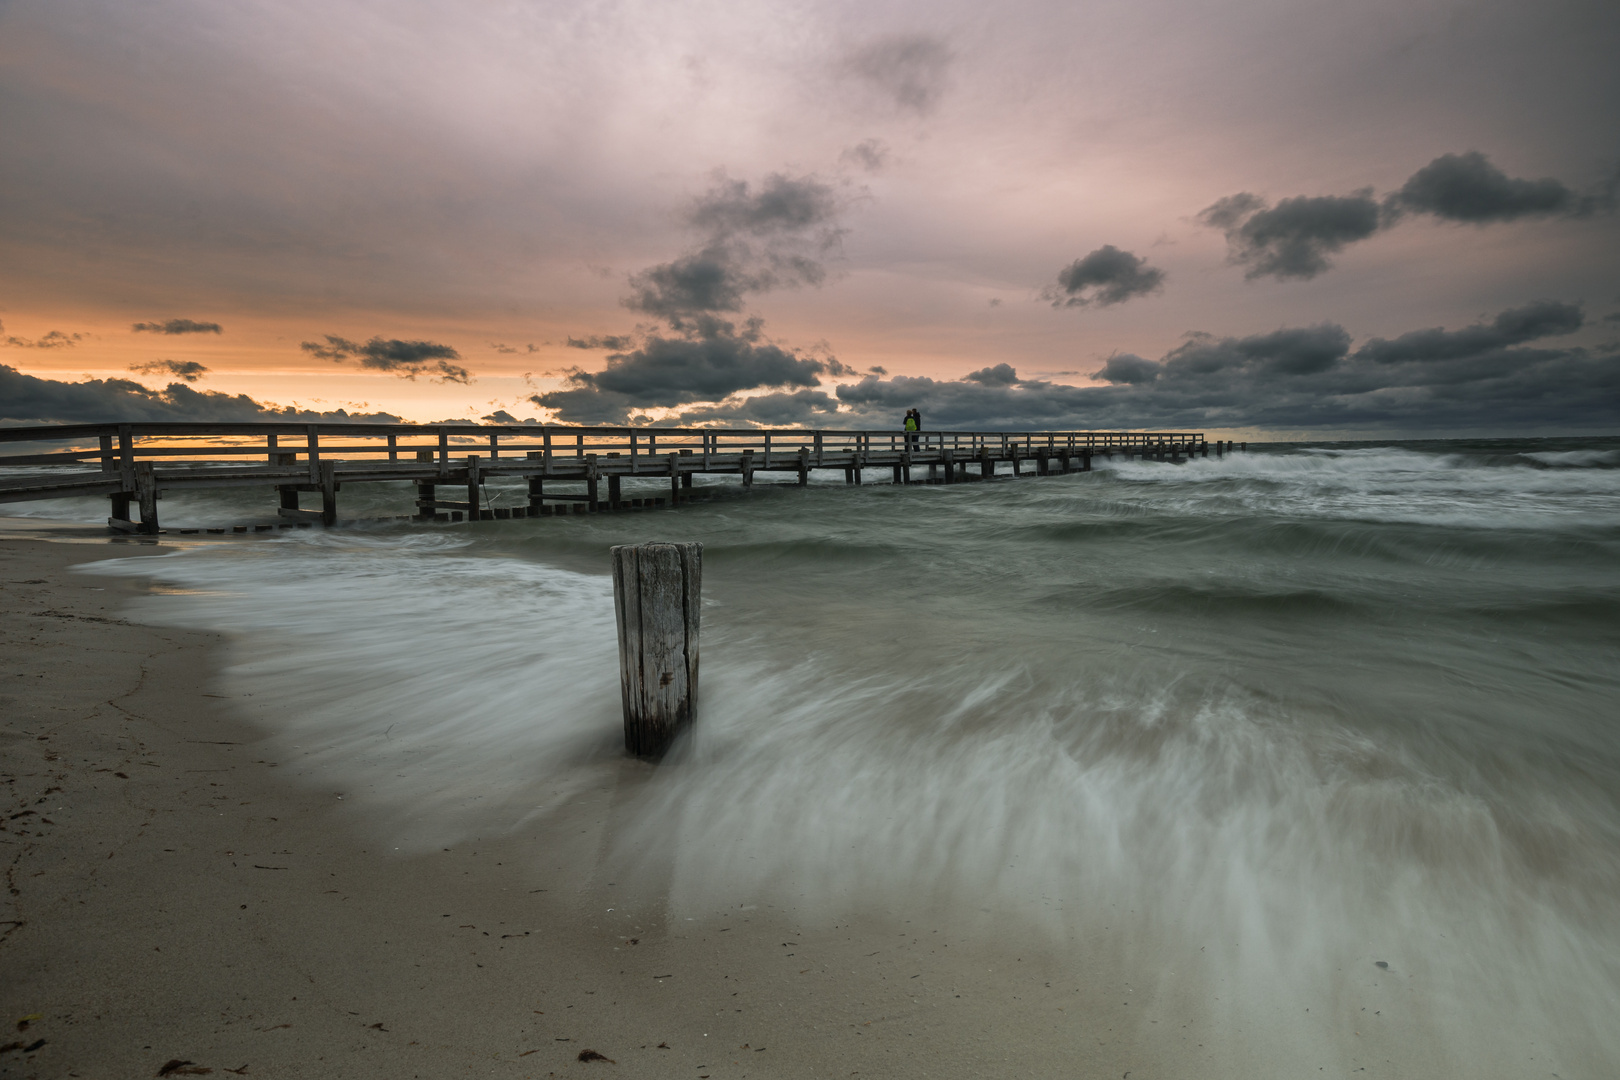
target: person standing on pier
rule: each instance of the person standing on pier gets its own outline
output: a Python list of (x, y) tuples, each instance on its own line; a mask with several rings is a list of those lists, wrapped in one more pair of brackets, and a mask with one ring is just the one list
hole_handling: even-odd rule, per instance
[(908, 449), (915, 450), (918, 442), (917, 434), (921, 429), (920, 413), (916, 408), (907, 409), (904, 421), (904, 428), (907, 433), (907, 443)]

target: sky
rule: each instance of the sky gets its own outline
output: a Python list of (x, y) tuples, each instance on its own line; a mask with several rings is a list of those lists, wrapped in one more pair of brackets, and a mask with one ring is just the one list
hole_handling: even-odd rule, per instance
[(365, 416), (411, 420), (893, 428), (915, 406), (929, 429), (1176, 428), (1245, 438), (1620, 433), (1620, 6), (1611, 1), (1268, 0), (720, 2), (0, 0), (0, 423)]

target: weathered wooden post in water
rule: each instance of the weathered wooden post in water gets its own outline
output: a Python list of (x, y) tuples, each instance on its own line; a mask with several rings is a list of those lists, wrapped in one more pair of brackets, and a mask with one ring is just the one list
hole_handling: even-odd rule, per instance
[(697, 702), (702, 545), (698, 543), (654, 543), (612, 547), (613, 571), (626, 749), (635, 756), (661, 757), (676, 734), (693, 721)]

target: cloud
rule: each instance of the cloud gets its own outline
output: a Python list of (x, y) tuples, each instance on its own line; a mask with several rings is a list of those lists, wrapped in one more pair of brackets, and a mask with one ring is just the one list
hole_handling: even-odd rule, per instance
[(222, 334), (222, 325), (212, 322), (203, 322), (180, 318), (176, 318), (161, 322), (141, 322), (132, 325), (132, 332), (145, 332), (169, 335), (179, 335), (205, 333)]
[(1047, 287), (1041, 295), (1056, 307), (1070, 307), (1091, 305), (1110, 306), (1161, 290), (1165, 277), (1163, 271), (1147, 265), (1144, 259), (1110, 245), (1104, 245), (1059, 271), (1056, 285)]
[(1239, 371), (1260, 376), (1284, 376), (1317, 374), (1330, 368), (1348, 353), (1351, 337), (1342, 327), (1330, 323), (1307, 328), (1283, 329), (1267, 334), (1236, 338), (1216, 339), (1199, 333), (1164, 357), (1163, 368), (1166, 375), (1174, 376), (1182, 374), (1202, 375), (1227, 370)]
[(601, 335), (582, 338), (568, 337), (565, 342), (566, 347), (584, 350), (595, 350), (602, 349), (620, 351), (629, 348), (633, 340), (629, 335)]
[(891, 157), (891, 150), (882, 140), (873, 138), (865, 140), (842, 151), (839, 158), (840, 162), (851, 164), (870, 173), (878, 173), (886, 167)]
[(843, 62), (844, 69), (860, 78), (902, 110), (924, 115), (935, 109), (948, 84), (949, 69), (953, 55), (942, 39), (924, 34), (901, 34), (879, 38), (851, 52)]
[[(1585, 325), (1579, 305), (1540, 299), (1459, 329), (1432, 328), (1355, 344), (1349, 331), (1333, 322), (1228, 337), (1196, 332), (1156, 360), (1130, 354), (1112, 355), (1083, 387), (1023, 377), (1009, 364), (990, 365), (953, 380), (871, 373), (827, 389), (824, 378), (856, 374), (835, 360), (802, 356), (763, 340), (757, 320), (742, 327), (711, 319), (705, 332), (655, 338), (598, 374), (574, 373), (565, 389), (531, 399), (571, 421), (627, 424), (637, 411), (661, 405), (681, 411), (658, 423), (897, 428), (906, 407), (920, 408), (930, 429), (1244, 428), (1384, 432), (1523, 432), (1613, 429), (1620, 399), (1620, 342), (1591, 349), (1542, 345)], [(736, 395), (762, 389), (773, 391), (745, 398)]]
[(1425, 213), (1444, 220), (1484, 225), (1533, 217), (1582, 217), (1615, 207), (1620, 174), (1610, 178), (1593, 194), (1578, 196), (1561, 181), (1551, 178), (1532, 180), (1510, 178), (1478, 151), (1441, 155), (1409, 177), (1401, 188), (1378, 201), (1369, 186), (1348, 196), (1296, 196), (1275, 204), (1247, 191), (1220, 199), (1197, 215), (1198, 222), (1224, 231), (1228, 242), (1230, 262), (1247, 267), (1246, 278), (1311, 279), (1331, 267), (1328, 257), (1395, 224), (1406, 213)]
[(333, 335), (325, 335), (325, 344), (304, 341), (299, 348), (320, 358), (340, 362), (355, 358), (363, 368), (389, 372), (413, 381), (420, 375), (427, 375), (435, 382), (467, 384), (474, 379), (468, 368), (448, 362), (460, 359), (460, 354), (451, 346), (425, 341), (407, 341), (376, 336), (361, 344)]
[(632, 410), (680, 406), (703, 402), (717, 402), (741, 391), (766, 388), (807, 388), (820, 386), (820, 376), (846, 374), (850, 370), (834, 358), (808, 357), (764, 340), (760, 321), (748, 320), (740, 330), (732, 323), (709, 316), (694, 321), (681, 336), (652, 335), (636, 350), (610, 357), (602, 372), (574, 371), (567, 376), (565, 389), (532, 395), (534, 404), (553, 409), (564, 422), (599, 423), (628, 423)]
[(838, 401), (824, 391), (806, 389), (793, 392), (782, 392), (760, 395), (691, 410), (667, 422), (673, 426), (740, 426), (805, 427), (823, 424), (837, 413)]
[(773, 173), (757, 186), (722, 176), (692, 205), (686, 216), (687, 224), (704, 235), (697, 250), (632, 275), (626, 306), (670, 320), (674, 324), (696, 315), (741, 311), (744, 294), (823, 283), (827, 273), (822, 261), (838, 244), (843, 233), (835, 224), (840, 204), (834, 187), (812, 176), (795, 177)]
[(871, 378), (837, 387), (840, 425), (896, 426), (900, 409), (919, 407), (932, 428), (1268, 428), (1273, 430), (1538, 432), (1613, 429), (1620, 399), (1620, 343), (1593, 349), (1536, 347), (1532, 344), (1579, 327), (1579, 308), (1548, 300), (1505, 310), (1488, 322), (1454, 331), (1426, 330), (1369, 342), (1352, 351), (1350, 333), (1333, 322), (1231, 338), (1196, 333), (1157, 361), (1116, 354), (1092, 378), (1106, 386), (1079, 387), (1024, 378), (1010, 385), (973, 379)]
[(988, 386), (1010, 386), (1019, 382), (1015, 369), (1006, 362), (976, 370), (962, 377), (966, 380)]
[(1137, 385), (1149, 383), (1157, 379), (1162, 369), (1160, 364), (1132, 354), (1117, 354), (1108, 358), (1102, 368), (1089, 377), (1095, 381), (1104, 381), (1116, 384)]
[(148, 362), (130, 365), (129, 370), (138, 374), (168, 375), (177, 377), (189, 383), (197, 382), (211, 369), (196, 361), (179, 361), (168, 359), (160, 359)]
[(1443, 154), (1411, 176), (1391, 198), (1391, 202), (1403, 210), (1429, 213), (1446, 220), (1478, 224), (1513, 221), (1524, 217), (1587, 214), (1594, 208), (1592, 201), (1579, 199), (1563, 182), (1552, 178), (1529, 180), (1509, 178), (1480, 152), (1472, 151), (1462, 154)]
[(81, 333), (66, 333), (53, 329), (40, 338), (33, 340), (10, 336), (0, 339), (0, 343), (10, 347), (41, 349), (74, 348), (79, 341), (87, 336)]
[(0, 365), (0, 422), (19, 424), (184, 421), (240, 422), (247, 421), (346, 422), (399, 423), (401, 418), (387, 413), (352, 414), (343, 409), (321, 412), (261, 403), (246, 396), (194, 390), (183, 383), (173, 383), (162, 390), (152, 390), (128, 379), (93, 379), (72, 383), (26, 375), (7, 365)]
[(1502, 311), (1491, 324), (1479, 324), (1452, 332), (1434, 328), (1410, 332), (1392, 340), (1376, 338), (1364, 344), (1357, 355), (1377, 363), (1385, 364), (1465, 358), (1543, 338), (1568, 335), (1580, 329), (1585, 320), (1580, 306), (1549, 300), (1541, 300), (1519, 308)]
[(1246, 192), (1223, 198), (1200, 212), (1197, 221), (1223, 230), (1228, 241), (1229, 262), (1246, 267), (1246, 277), (1251, 280), (1264, 276), (1308, 280), (1330, 268), (1328, 257), (1351, 243), (1368, 238), (1380, 228), (1380, 207), (1369, 187), (1348, 196), (1301, 196), (1283, 199), (1273, 207), (1258, 196)]

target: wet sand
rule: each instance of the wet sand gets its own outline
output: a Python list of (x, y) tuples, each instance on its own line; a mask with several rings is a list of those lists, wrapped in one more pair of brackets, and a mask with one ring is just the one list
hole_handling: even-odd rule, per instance
[(291, 1077), (802, 1076), (1213, 1076), (1245, 1073), (1207, 1048), (1217, 1038), (1198, 1008), (1117, 983), (1104, 941), (1060, 961), (1027, 944), (990, 944), (897, 912), (814, 926), (744, 900), (701, 916), (668, 918), (657, 896), (620, 890), (605, 859), (616, 814), (650, 766), (625, 760), (600, 767), (587, 791), (555, 815), (425, 856), (388, 852), (342, 791), (319, 790), (266, 748), (264, 733), (242, 720), (214, 678), (226, 643), (214, 635), (128, 623), (122, 607), (145, 583), (70, 571), (90, 559), (162, 552), (160, 546), (3, 540), (0, 544), (0, 846), (8, 890), (0, 914), (1, 1076), (124, 1077), (201, 1074)]

